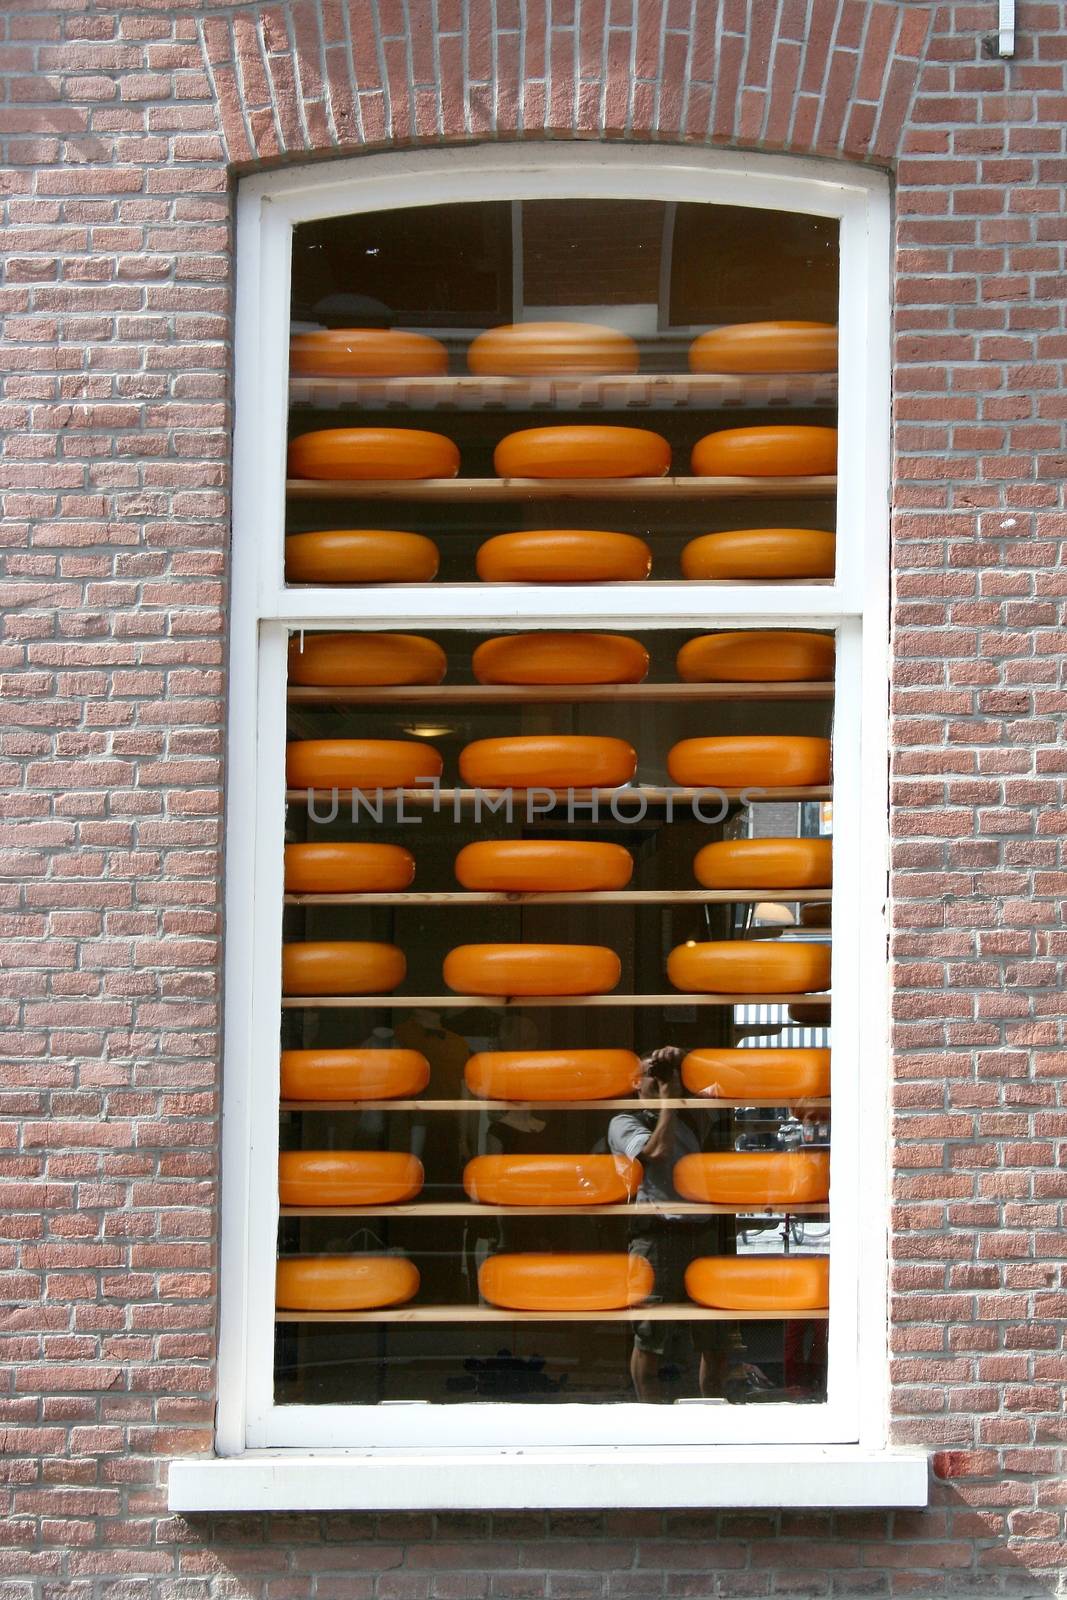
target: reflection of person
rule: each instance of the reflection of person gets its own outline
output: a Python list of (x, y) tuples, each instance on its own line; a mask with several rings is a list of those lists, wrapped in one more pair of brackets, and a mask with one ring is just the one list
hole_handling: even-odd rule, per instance
[[(610, 1120), (608, 1141), (611, 1152), (640, 1160), (644, 1173), (637, 1200), (668, 1206), (680, 1199), (673, 1185), (673, 1166), (683, 1156), (700, 1148), (698, 1139), (686, 1121), (665, 1102), (681, 1095), (680, 1068), (683, 1051), (666, 1045), (643, 1059), (638, 1095), (656, 1110), (621, 1113)], [(700, 1391), (703, 1396), (721, 1394), (744, 1352), (734, 1323), (700, 1320), (690, 1324), (646, 1319), (636, 1324), (630, 1371), (638, 1399), (647, 1402), (662, 1399), (661, 1369), (675, 1348), (686, 1354), (694, 1341), (700, 1352)], [(715, 1253), (717, 1240), (707, 1221), (667, 1210), (658, 1216), (635, 1217), (629, 1249), (647, 1258), (656, 1277), (651, 1303), (685, 1304), (684, 1274), (689, 1261), (702, 1254)]]

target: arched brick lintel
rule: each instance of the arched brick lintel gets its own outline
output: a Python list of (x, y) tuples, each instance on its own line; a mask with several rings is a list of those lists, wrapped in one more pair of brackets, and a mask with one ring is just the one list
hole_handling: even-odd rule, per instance
[(913, 94), (933, 8), (903, 0), (574, 0), (554, 0), (550, 27), (544, 0), (412, 1), (409, 26), (401, 0), (281, 0), (201, 20), (201, 35), (229, 160), (236, 167), (394, 146), (468, 140), (552, 137), (635, 139), (745, 147), (891, 164), (896, 156)]

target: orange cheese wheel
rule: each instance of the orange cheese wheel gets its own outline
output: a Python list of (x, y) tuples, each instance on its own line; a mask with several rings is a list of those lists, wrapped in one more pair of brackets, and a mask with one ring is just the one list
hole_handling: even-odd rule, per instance
[(814, 1028), (830, 1027), (831, 1021), (831, 1006), (829, 1002), (791, 1003), (788, 1008), (788, 1015), (791, 1022), (799, 1026)]
[(832, 881), (832, 841), (828, 838), (767, 837), (718, 841), (704, 846), (694, 858), (693, 868), (697, 883), (710, 888), (760, 888), (764, 889), (828, 887)]
[(290, 442), (287, 468), (291, 477), (351, 481), (364, 480), (413, 480), (456, 477), (461, 458), (457, 446), (443, 435), (419, 429), (359, 427), (320, 430), (299, 436)]
[(526, 1311), (597, 1311), (619, 1309), (640, 1304), (651, 1294), (655, 1283), (652, 1265), (641, 1255), (621, 1253), (566, 1253), (530, 1252), (489, 1256), (482, 1264), (477, 1275), (481, 1298), (498, 1307)]
[(712, 682), (727, 681), (770, 682), (812, 681), (833, 679), (835, 648), (832, 635), (792, 630), (743, 630), (706, 635), (689, 640), (678, 653), (676, 663), (679, 678), (688, 682)]
[(830, 743), (828, 739), (807, 736), (727, 735), (686, 739), (673, 746), (667, 756), (668, 772), (675, 783), (684, 787), (703, 787), (739, 788), (746, 786), (785, 787), (827, 784), (830, 776)]
[(435, 578), (439, 564), (439, 555), (436, 545), (429, 539), (416, 533), (368, 529), (319, 531), (293, 535), (285, 540), (285, 576), (288, 583), (331, 584), (427, 582)]
[(733, 529), (702, 536), (689, 542), (682, 551), (681, 568), (685, 579), (726, 581), (833, 578), (835, 569), (836, 538), (832, 531), (782, 528)]
[(498, 535), (483, 543), (476, 554), (477, 577), (486, 582), (533, 582), (572, 583), (641, 581), (649, 576), (652, 564), (652, 550), (643, 540), (627, 534), (590, 530), (533, 530)]
[(326, 686), (368, 686), (435, 685), (443, 681), (447, 668), (447, 658), (442, 648), (432, 640), (408, 634), (346, 632), (296, 635), (289, 642), (289, 679), (292, 684)]
[(483, 996), (564, 996), (605, 993), (615, 988), (621, 976), (621, 964), (616, 953), (608, 947), (579, 944), (473, 944), (456, 947), (446, 956), (443, 967), (444, 982), (455, 992)]
[(749, 1095), (762, 1099), (782, 1095), (786, 1104), (804, 1098), (825, 1097), (830, 1091), (830, 1053), (829, 1049), (782, 1047), (778, 1048), (707, 1048), (690, 1051), (682, 1062), (682, 1082), (691, 1094), (713, 1098), (738, 1099)]
[(480, 1155), (466, 1164), (463, 1176), (464, 1189), (474, 1203), (508, 1206), (589, 1206), (624, 1203), (635, 1197), (643, 1175), (640, 1163), (621, 1155), (542, 1154), (534, 1155)]
[(670, 468), (671, 450), (665, 438), (647, 429), (614, 426), (569, 424), (520, 430), (505, 437), (494, 450), (494, 467), (500, 478), (527, 477), (541, 479), (590, 479), (664, 476)]
[(481, 1052), (470, 1057), (465, 1068), (465, 1080), (470, 1093), (481, 1098), (505, 1101), (558, 1101), (579, 1102), (633, 1096), (641, 1071), (639, 1058), (632, 1051), (609, 1049), (580, 1049), (513, 1052)]
[(294, 335), (290, 343), (290, 374), (380, 377), (445, 375), (449, 369), (446, 347), (433, 337), (394, 329), (346, 328), (315, 330)]
[(531, 685), (639, 683), (646, 676), (649, 665), (648, 651), (638, 641), (621, 635), (577, 632), (565, 633), (546, 632), (522, 634), (488, 640), (476, 648), (472, 660), (473, 673), (478, 682), (488, 684)]
[(675, 1164), (672, 1175), (675, 1188), (684, 1199), (707, 1204), (804, 1204), (825, 1201), (829, 1193), (829, 1154), (817, 1151), (777, 1152), (731, 1152), (695, 1153), (684, 1156)]
[(339, 739), (292, 741), (287, 745), (286, 774), (288, 786), (298, 788), (334, 788), (383, 789), (415, 787), (441, 775), (444, 760), (434, 746), (412, 741)]
[(302, 943), (285, 943), (282, 948), (282, 982), (284, 995), (300, 996), (390, 993), (403, 982), (407, 970), (404, 952), (392, 944), (366, 941), (317, 941)]
[(830, 979), (830, 949), (828, 945), (805, 942), (740, 939), (678, 945), (668, 956), (667, 971), (670, 982), (685, 993), (807, 993), (827, 989)]
[(292, 1100), (353, 1101), (404, 1098), (419, 1094), (429, 1083), (431, 1066), (419, 1051), (404, 1049), (312, 1049), (284, 1050), (281, 1054), (281, 1099)]
[(315, 842), (287, 844), (284, 850), (286, 891), (297, 893), (362, 893), (398, 891), (408, 888), (415, 876), (415, 859), (407, 850), (395, 845), (376, 844)]
[(765, 321), (724, 326), (699, 335), (689, 347), (689, 368), (696, 373), (830, 372), (837, 369), (837, 328), (830, 323), (809, 321)]
[(684, 1282), (687, 1294), (695, 1303), (712, 1308), (742, 1311), (780, 1311), (784, 1313), (827, 1308), (829, 1304), (829, 1259), (824, 1256), (782, 1256), (744, 1257), (698, 1257), (687, 1266)]
[(639, 360), (638, 345), (628, 335), (611, 328), (591, 323), (539, 321), (495, 327), (477, 336), (468, 348), (467, 361), (471, 373), (489, 376), (558, 376), (628, 373), (637, 372)]
[(614, 788), (628, 783), (637, 767), (637, 752), (624, 740), (605, 736), (545, 734), (485, 739), (468, 744), (459, 755), (459, 771), (464, 782), (474, 788)]
[(693, 446), (690, 468), (695, 476), (800, 476), (833, 474), (836, 470), (837, 450), (837, 428), (787, 424), (774, 424), (722, 430), (706, 435)]
[(454, 869), (458, 881), (467, 889), (498, 892), (590, 892), (620, 889), (630, 882), (634, 863), (629, 851), (613, 843), (573, 840), (560, 841), (506, 840), (478, 842), (467, 846), (457, 856)]
[(419, 1289), (420, 1275), (414, 1264), (404, 1257), (381, 1254), (303, 1256), (286, 1257), (278, 1260), (276, 1275), (276, 1303), (279, 1309), (313, 1311), (356, 1311), (404, 1304), (412, 1299)]
[(424, 1174), (421, 1162), (408, 1152), (374, 1151), (324, 1151), (282, 1151), (279, 1156), (279, 1193), (281, 1204), (288, 1206), (365, 1206), (403, 1203), (415, 1197), (423, 1186)]

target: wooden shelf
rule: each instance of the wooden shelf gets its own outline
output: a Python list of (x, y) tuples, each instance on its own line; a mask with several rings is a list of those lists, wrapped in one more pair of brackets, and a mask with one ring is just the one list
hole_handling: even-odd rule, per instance
[(825, 889), (752, 890), (630, 890), (575, 892), (534, 892), (417, 891), (386, 893), (290, 893), (283, 896), (286, 905), (315, 905), (406, 906), (431, 907), (555, 905), (609, 905), (793, 903), (829, 903), (833, 890)]
[(378, 378), (297, 375), (290, 378), (289, 399), (292, 409), (338, 410), (347, 408), (446, 411), (757, 409), (772, 407), (834, 407), (837, 402), (837, 373), (702, 374), (680, 373), (519, 378), (466, 375)]
[[(587, 805), (593, 798), (608, 809), (613, 798), (620, 802), (644, 799), (646, 806), (691, 805), (695, 801), (705, 804), (720, 796), (729, 803), (741, 803), (743, 794), (749, 804), (788, 801), (806, 802), (832, 800), (833, 791), (830, 785), (762, 788), (754, 785), (744, 789), (708, 787), (700, 789), (627, 786), (612, 789), (556, 791), (559, 806), (565, 805), (570, 792), (576, 804)], [(478, 802), (483, 805), (496, 804), (510, 794), (520, 807), (528, 791), (520, 787), (511, 790), (450, 788), (392, 789), (356, 791), (340, 787), (336, 789), (286, 789), (286, 801), (291, 805), (307, 805), (309, 793), (314, 802), (330, 804), (335, 793), (339, 796), (355, 793), (382, 798), (383, 803), (471, 809)], [(580, 825), (591, 825), (588, 818), (578, 818)], [(536, 789), (530, 792), (540, 795), (544, 790)], [(548, 815), (538, 810), (539, 818)]]
[(633, 1098), (575, 1101), (506, 1101), (471, 1098), (458, 1099), (408, 1099), (321, 1101), (280, 1100), (281, 1111), (402, 1111), (503, 1114), (513, 1111), (574, 1111), (629, 1110), (692, 1109), (706, 1111), (725, 1110), (743, 1107), (802, 1107), (808, 1109), (827, 1108), (831, 1103), (829, 1097), (809, 1097), (785, 1095), (772, 1098), (751, 1096), (743, 1098), (673, 1097), (651, 1101)]
[(651, 1321), (677, 1322), (718, 1321), (741, 1322), (764, 1321), (828, 1320), (828, 1310), (725, 1311), (692, 1305), (664, 1305), (659, 1303), (620, 1310), (555, 1312), (504, 1310), (484, 1305), (408, 1306), (358, 1312), (328, 1311), (277, 1311), (274, 1317), (277, 1323), (464, 1323), (476, 1322), (515, 1323), (520, 1322), (587, 1323)]
[(666, 994), (615, 993), (574, 996), (483, 996), (451, 994), (366, 996), (358, 995), (282, 997), (282, 1009), (356, 1009), (399, 1008), (434, 1009), (580, 1007), (608, 1007), (612, 1006), (653, 1007), (697, 1005), (711, 1006), (827, 1004), (831, 998), (828, 992), (796, 994), (763, 993), (753, 994), (688, 994), (673, 992)]
[(829, 1214), (829, 1202), (766, 1206), (703, 1204), (680, 1201), (664, 1202), (637, 1202), (579, 1207), (550, 1205), (534, 1207), (481, 1205), (470, 1202), (455, 1201), (370, 1207), (348, 1206), (299, 1207), (282, 1205), (279, 1213), (281, 1217), (350, 1217), (366, 1216), (389, 1217), (562, 1216), (576, 1217), (587, 1216), (750, 1216), (771, 1218), (790, 1216), (825, 1216)]
[(738, 701), (816, 700), (833, 699), (834, 683), (825, 681), (779, 683), (652, 684), (563, 686), (441, 685), (373, 687), (319, 686), (291, 686), (288, 691), (288, 702), (295, 705), (341, 704), (382, 706), (419, 704), (468, 705), (530, 704), (643, 703)]
[(386, 480), (287, 479), (286, 495), (293, 500), (389, 500), (476, 503), (550, 500), (677, 501), (683, 499), (700, 500), (835, 499), (837, 490), (837, 475), (776, 477), (644, 477), (597, 479), (477, 478)]

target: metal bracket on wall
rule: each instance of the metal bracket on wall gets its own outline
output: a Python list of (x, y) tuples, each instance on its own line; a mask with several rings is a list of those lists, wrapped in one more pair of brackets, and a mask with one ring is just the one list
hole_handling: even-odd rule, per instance
[(983, 53), (988, 57), (1011, 58), (1015, 53), (1015, 0), (999, 0), (998, 28), (997, 32), (986, 35), (982, 42)]

